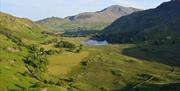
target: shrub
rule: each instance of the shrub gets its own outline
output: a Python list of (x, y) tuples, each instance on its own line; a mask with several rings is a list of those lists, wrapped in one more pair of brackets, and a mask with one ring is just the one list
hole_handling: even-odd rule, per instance
[(33, 67), (34, 68), (39, 70), (43, 72), (47, 70), (47, 67), (46, 67), (48, 64), (48, 59), (47, 61), (46, 57), (38, 55), (36, 52), (35, 54), (31, 54), (24, 59), (23, 59), (25, 63)]
[(37, 82), (30, 87), (35, 88), (43, 86), (43, 83), (41, 82)]
[(56, 51), (51, 49), (45, 52), (47, 53), (45, 54), (52, 55), (56, 53)]
[(76, 48), (75, 44), (70, 43), (70, 42), (65, 41), (62, 41), (58, 42), (55, 46), (55, 47), (60, 48), (66, 48), (75, 49)]
[(119, 69), (112, 68), (111, 71), (113, 75), (118, 76), (122, 76), (122, 71)]
[(33, 46), (29, 46), (29, 48), (30, 52), (28, 56), (23, 59), (24, 63), (28, 65), (41, 72), (45, 72), (47, 70), (48, 60), (47, 60), (45, 52), (43, 48), (42, 48), (39, 50), (34, 44)]
[(78, 53), (82, 50), (83, 46), (81, 43), (79, 47), (76, 51), (76, 53)]
[(80, 61), (81, 65), (86, 66), (88, 65), (88, 61), (81, 61), (81, 63)]

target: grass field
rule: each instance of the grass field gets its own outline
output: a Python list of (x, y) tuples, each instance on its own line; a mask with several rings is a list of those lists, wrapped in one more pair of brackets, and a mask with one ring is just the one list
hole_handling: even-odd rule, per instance
[[(76, 65), (78, 65), (83, 59), (89, 55), (89, 52), (87, 51), (83, 51), (79, 53), (76, 53), (65, 51), (61, 54), (57, 54), (48, 56), (49, 63), (48, 68), (48, 72), (53, 75), (58, 75), (67, 74), (71, 69), (73, 67)], [(77, 38), (64, 37), (63, 39), (64, 41), (68, 41), (75, 44), (75, 45), (79, 46), (81, 42), (82, 41), (87, 39), (89, 38), (83, 37), (75, 37)], [(55, 44), (50, 44), (46, 45), (41, 45), (41, 47), (45, 48), (45, 50), (53, 49), (54, 50), (59, 50), (59, 48), (55, 48), (54, 45)]]
[[(71, 83), (73, 87), (74, 87), (72, 91), (76, 91), (77, 88), (82, 90), (89, 91), (101, 91), (102, 89), (109, 90), (113, 90), (117, 91), (122, 90), (126, 91), (132, 89), (143, 89), (147, 88), (147, 91), (152, 88), (155, 90), (159, 89), (159, 86), (173, 82), (177, 82), (179, 78), (180, 70), (178, 67), (174, 67), (174, 71), (172, 72), (171, 73), (172, 67), (171, 65), (167, 65), (155, 60), (151, 59), (143, 59), (129, 55), (128, 55), (124, 52), (128, 49), (134, 48), (137, 46), (134, 44), (123, 44), (115, 45), (109, 44), (111, 45), (101, 46), (88, 46), (84, 45), (83, 50), (79, 53), (74, 53), (66, 51), (65, 51), (61, 54), (57, 54), (49, 56), (48, 57), (49, 62), (48, 69), (48, 74), (61, 78), (61, 76), (64, 76), (72, 78), (76, 80), (75, 82)], [(64, 40), (75, 44), (78, 46), (82, 42), (80, 41), (88, 39), (83, 37), (79, 38), (71, 38), (65, 37)], [(140, 55), (144, 54), (145, 53), (140, 50), (135, 49), (132, 51), (133, 52), (129, 51), (128, 52)], [(46, 49), (57, 49), (52, 45), (44, 45), (43, 47)], [(85, 62), (85, 65), (82, 65), (82, 61)], [(150, 87), (153, 86), (155, 87)]]
[[(115, 45), (87, 47), (87, 51), (91, 52), (90, 53), (90, 55), (87, 59), (86, 57), (87, 65), (78, 67), (79, 66), (75, 67), (74, 68), (71, 72), (72, 72), (70, 75), (80, 82), (84, 83), (89, 84), (92, 86), (94, 86), (99, 89), (98, 91), (103, 88), (106, 89), (110, 90), (117, 91), (125, 89), (125, 91), (132, 89), (137, 84), (138, 84), (147, 80), (152, 77), (154, 78), (142, 84), (141, 85), (140, 87), (146, 84), (158, 84), (156, 83), (163, 84), (178, 81), (179, 77), (178, 77), (180, 70), (179, 68), (175, 68), (174, 72), (170, 72), (172, 68), (170, 66), (153, 61), (145, 60), (140, 59), (124, 55), (123, 52), (124, 49), (132, 47), (136, 45), (124, 44), (126, 45)], [(90, 90), (87, 91), (91, 91), (91, 88)]]
[(83, 58), (87, 57), (89, 53), (87, 52), (73, 53), (69, 52), (65, 52), (62, 54), (49, 56), (48, 58), (49, 62), (48, 69), (50, 74), (56, 75), (67, 74), (71, 69), (73, 67), (77, 65), (81, 62)]

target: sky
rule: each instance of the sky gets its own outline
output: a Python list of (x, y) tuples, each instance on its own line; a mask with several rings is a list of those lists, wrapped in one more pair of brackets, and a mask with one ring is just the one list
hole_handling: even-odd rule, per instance
[(18, 17), (28, 18), (34, 20), (38, 20), (49, 17), (53, 16), (58, 17), (64, 17), (74, 15), (83, 12), (89, 12), (98, 11), (103, 9), (112, 5), (119, 5), (127, 7), (133, 7), (141, 9), (148, 9), (157, 7), (157, 6), (163, 2), (168, 1), (170, 0), (0, 0), (0, 11), (11, 14)]

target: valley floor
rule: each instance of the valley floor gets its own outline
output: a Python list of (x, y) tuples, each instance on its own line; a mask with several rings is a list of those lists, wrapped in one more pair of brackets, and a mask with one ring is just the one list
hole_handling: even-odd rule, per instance
[[(110, 91), (127, 91), (131, 90), (146, 91), (171, 91), (173, 88), (173, 91), (179, 91), (180, 74), (180, 70), (179, 66), (168, 65), (163, 62), (159, 61), (155, 59), (143, 59), (139, 57), (131, 55), (145, 55), (141, 50), (137, 49), (130, 51), (126, 49), (138, 47), (134, 44), (124, 44), (114, 45), (111, 44), (103, 46), (90, 46), (84, 45), (82, 51), (75, 53), (67, 51), (61, 52), (63, 53), (50, 55), (48, 57), (49, 62), (47, 75), (45, 73), (46, 79), (50, 82), (42, 86), (36, 84), (38, 89), (31, 90), (40, 91), (46, 90), (53, 91)], [(11, 77), (8, 79), (6, 79), (7, 76), (1, 76), (6, 78), (0, 78), (2, 87), (4, 83), (10, 88), (1, 89), (3, 90), (11, 88), (17, 89), (18, 88), (27, 88), (20, 83), (16, 83), (15, 79), (16, 80), (21, 80), (21, 79), (17, 79), (13, 76), (14, 82), (10, 83), (6, 83), (4, 82), (9, 82)], [(10, 70), (8, 74), (16, 74), (16, 76), (21, 76), (22, 80), (26, 79), (31, 83), (27, 83), (27, 86), (33, 85), (34, 79), (29, 79), (28, 77), (24, 77), (22, 73), (26, 70), (24, 69), (22, 63), (19, 63), (20, 67), (22, 67), (22, 71), (16, 71), (20, 74), (15, 73), (11, 73)], [(82, 39), (76, 38), (66, 38), (65, 40), (75, 43), (77, 45), (79, 45), (81, 41), (88, 38), (80, 38)], [(6, 65), (1, 62), (1, 68), (2, 66), (1, 72), (11, 69), (11, 68), (2, 65)], [(48, 49), (58, 49), (51, 45), (42, 45), (43, 48)], [(13, 67), (16, 68), (18, 67)]]
[[(143, 89), (147, 90), (149, 89), (159, 90), (161, 86), (166, 84), (173, 83), (177, 83), (180, 81), (179, 79), (180, 71), (179, 67), (175, 66), (167, 65), (159, 62), (155, 60), (147, 60), (134, 57), (126, 55), (124, 52), (125, 49), (136, 47), (136, 45), (132, 44), (111, 45), (110, 43), (110, 45), (102, 46), (84, 46), (83, 51), (79, 52), (81, 53), (76, 53), (66, 52), (62, 54), (49, 56), (49, 62), (50, 60), (49, 69), (49, 74), (53, 75), (57, 77), (62, 77), (62, 75), (68, 77), (73, 78), (74, 81), (71, 84), (72, 89), (76, 91), (76, 90), (89, 91), (100, 91), (103, 89), (116, 91), (125, 90), (125, 91), (133, 89)], [(137, 52), (133, 54), (136, 54), (141, 55), (141, 51)], [(154, 89), (153, 85), (157, 88)]]

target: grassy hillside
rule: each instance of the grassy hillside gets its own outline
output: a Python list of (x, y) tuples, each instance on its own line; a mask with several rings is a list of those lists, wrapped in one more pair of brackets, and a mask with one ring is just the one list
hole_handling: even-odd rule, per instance
[(10, 40), (5, 36), (1, 34), (0, 35), (0, 41), (3, 45), (0, 46), (0, 61), (1, 59), (0, 66), (0, 81), (1, 79), (0, 88), (1, 88), (0, 90), (4, 91), (8, 91), (10, 87), (12, 89), (17, 89), (18, 87), (14, 84), (20, 85), (21, 82), (25, 83), (22, 85), (25, 86), (31, 85), (30, 81), (31, 82), (35, 82), (35, 80), (29, 77), (25, 77), (21, 75), (25, 72), (25, 69), (23, 65), (23, 62), (21, 61), (23, 57), (27, 55), (27, 50), (24, 48), (20, 47), (15, 43)]
[[(126, 48), (131, 48), (135, 45), (108, 45), (110, 46), (105, 46), (90, 48), (88, 50), (91, 54), (92, 55), (85, 59), (81, 62), (81, 66), (76, 66), (78, 67), (74, 68), (70, 74), (77, 82), (80, 81), (81, 85), (80, 84), (76, 86), (77, 88), (82, 89), (81, 86), (84, 83), (91, 85), (96, 88), (96, 91), (99, 91), (103, 89), (107, 90), (120, 91), (124, 89), (126, 89), (125, 91), (131, 90), (135, 90), (135, 89), (145, 85), (148, 84), (155, 84), (153, 85), (160, 84), (165, 84), (171, 82), (178, 82), (179, 69), (177, 66), (173, 72), (171, 72), (172, 68), (171, 66), (166, 65), (162, 64), (155, 60), (151, 61), (149, 60), (151, 59), (142, 60), (138, 58), (132, 57), (124, 54), (124, 50), (128, 49)], [(137, 51), (136, 50), (136, 54), (143, 54), (139, 51)], [(151, 78), (152, 76), (152, 79), (144, 83), (144, 82), (145, 81)], [(159, 89), (157, 88), (149, 88), (150, 91), (153, 89)], [(140, 89), (140, 91), (145, 91), (145, 89)], [(176, 79), (171, 79), (171, 77), (173, 78), (174, 77)], [(144, 84), (138, 85), (141, 83), (143, 83)], [(131, 52), (131, 53), (135, 53), (135, 52)], [(87, 90), (90, 91), (92, 90)]]
[[(177, 60), (179, 59), (178, 55), (170, 55), (166, 57), (168, 54), (161, 52), (169, 49), (162, 47), (164, 46), (159, 46), (158, 48), (150, 46), (146, 48), (139, 47), (141, 45), (131, 44), (126, 44), (116, 45), (112, 45), (102, 46), (84, 46), (82, 51), (79, 53), (63, 52), (62, 54), (49, 56), (49, 61), (50, 61), (48, 74), (52, 76), (51, 81), (56, 83), (60, 81), (61, 86), (66, 87), (74, 91), (100, 91), (104, 90), (111, 91), (130, 91), (128, 90), (137, 91), (135, 90), (144, 91), (167, 91), (172, 90), (177, 91), (180, 89), (178, 83), (180, 79), (179, 77), (180, 71)], [(78, 45), (80, 43), (78, 38), (73, 40), (65, 37), (64, 40), (71, 41)], [(88, 56), (84, 57), (84, 53), (88, 53)], [(145, 51), (148, 50), (152, 49), (154, 52)], [(177, 52), (177, 48), (171, 52)], [(175, 58), (172, 61), (171, 58)], [(145, 58), (141, 58), (141, 56), (144, 57)], [(175, 84), (177, 85), (170, 85)], [(53, 46), (50, 47), (53, 48)], [(169, 45), (172, 46), (174, 45)]]
[(111, 21), (110, 21), (106, 20), (108, 21), (103, 20), (102, 22), (92, 22), (81, 20), (72, 21), (66, 18), (67, 19), (59, 20), (60, 18), (56, 20), (53, 19), (53, 18), (50, 18), (36, 22), (42, 26), (46, 27), (46, 28), (60, 32), (64, 32), (66, 31), (70, 32), (73, 31), (88, 30), (101, 30), (105, 27), (111, 23), (109, 22), (113, 22)]
[(32, 90), (37, 88), (29, 88), (38, 82), (40, 81), (36, 79), (28, 74), (28, 71), (23, 60), (29, 55), (32, 54), (34, 54), (29, 52), (32, 45), (39, 45), (39, 43), (52, 39), (52, 37), (43, 35), (42, 32), (44, 31), (42, 28), (35, 24), (31, 21), (27, 19), (18, 18), (1, 12), (0, 15), (0, 42), (2, 43), (0, 46), (0, 90), (3, 91), (17, 90), (30, 89), (27, 91)]
[(41, 33), (44, 31), (48, 31), (44, 29), (36, 24), (34, 24), (31, 20), (22, 18), (17, 18), (13, 16), (6, 14), (2, 12), (0, 12), (0, 30), (1, 34), (10, 35), (11, 35), (22, 40), (22, 42), (27, 43), (25, 42), (41, 41), (46, 40), (47, 37)]

